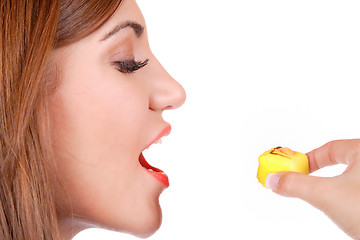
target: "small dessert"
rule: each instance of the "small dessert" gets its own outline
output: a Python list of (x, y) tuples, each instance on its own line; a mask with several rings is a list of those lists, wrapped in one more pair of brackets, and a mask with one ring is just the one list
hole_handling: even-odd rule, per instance
[(308, 159), (306, 155), (302, 153), (294, 151), (288, 148), (277, 147), (265, 152), (258, 158), (259, 164), (257, 175), (258, 181), (265, 186), (265, 182), (266, 178), (269, 173), (275, 173), (285, 171), (291, 171), (300, 172), (305, 174), (309, 174), (309, 170)]

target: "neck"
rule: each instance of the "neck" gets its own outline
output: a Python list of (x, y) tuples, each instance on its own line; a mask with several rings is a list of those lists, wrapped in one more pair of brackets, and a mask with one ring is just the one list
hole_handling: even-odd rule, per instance
[(75, 235), (84, 230), (95, 226), (92, 225), (82, 220), (72, 216), (67, 216), (69, 217), (58, 217), (59, 228), (61, 239), (62, 240), (72, 240)]

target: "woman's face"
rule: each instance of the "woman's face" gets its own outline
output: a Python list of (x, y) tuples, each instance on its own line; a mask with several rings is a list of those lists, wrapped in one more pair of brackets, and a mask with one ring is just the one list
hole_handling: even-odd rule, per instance
[(56, 186), (56, 198), (62, 222), (90, 224), (142, 236), (146, 236), (155, 232), (161, 224), (161, 211), (158, 199), (160, 194), (168, 185), (168, 177), (155, 168), (149, 170), (142, 156), (142, 151), (161, 137), (170, 133), (170, 125), (162, 119), (162, 111), (180, 107), (185, 100), (185, 91), (163, 68), (151, 52), (148, 44), (147, 33), (143, 16), (134, 0), (125, 0), (112, 17), (99, 30), (75, 43), (55, 51), (54, 55), (59, 67), (59, 85), (50, 102), (50, 114), (52, 129), (52, 139), (60, 184)]

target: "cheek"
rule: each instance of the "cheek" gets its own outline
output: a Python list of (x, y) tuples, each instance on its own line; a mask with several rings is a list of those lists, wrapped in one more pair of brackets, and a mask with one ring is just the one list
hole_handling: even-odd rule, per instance
[(100, 81), (96, 80), (105, 78), (95, 74), (80, 78), (65, 79), (62, 85), (51, 101), (51, 120), (53, 127), (52, 136), (61, 185), (57, 186), (57, 201), (63, 212), (68, 213), (72, 212), (88, 220), (117, 229), (134, 232), (150, 232), (159, 227), (161, 220), (161, 213), (158, 202), (158, 194), (150, 191), (155, 186), (149, 186), (140, 173), (138, 160), (140, 141), (147, 124), (148, 101), (142, 88), (131, 82), (105, 80)]
[[(100, 146), (109, 148), (116, 147), (119, 151), (123, 150), (132, 151), (138, 140), (144, 118), (146, 101), (142, 89), (133, 84), (127, 82), (123, 80), (116, 81), (117, 79), (111, 81), (105, 78), (96, 75), (91, 77), (81, 77), (86, 80), (80, 84), (75, 84), (82, 82), (76, 79), (66, 86), (59, 90), (55, 103), (55, 117), (56, 125), (61, 135), (65, 138), (67, 142), (71, 142), (72, 151), (80, 151), (84, 145), (88, 147), (84, 153), (91, 149), (96, 149), (100, 142)], [(91, 158), (97, 159), (101, 156), (92, 156)]]
[[(51, 103), (51, 119), (53, 127), (53, 132), (52, 137), (55, 149), (55, 155), (58, 160), (60, 168), (67, 168), (67, 171), (79, 168), (71, 165), (81, 164), (100, 167), (100, 169), (113, 168), (113, 170), (126, 169), (130, 169), (134, 167), (135, 162), (127, 160), (137, 157), (135, 153), (139, 144), (139, 140), (142, 131), (144, 115), (143, 106), (145, 101), (141, 90), (132, 84), (119, 81), (111, 81), (111, 78), (101, 78), (94, 73), (92, 76), (87, 75), (70, 78), (65, 78), (61, 87), (54, 96)], [(87, 172), (80, 172), (81, 176)]]

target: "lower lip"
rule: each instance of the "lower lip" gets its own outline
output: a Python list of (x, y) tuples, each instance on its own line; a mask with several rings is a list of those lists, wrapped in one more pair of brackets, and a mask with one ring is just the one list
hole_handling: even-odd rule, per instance
[(139, 158), (139, 162), (140, 161), (142, 166), (146, 169), (148, 173), (155, 177), (161, 184), (167, 188), (168, 186), (169, 188), (169, 179), (167, 175), (163, 174), (162, 175), (163, 171), (161, 171), (161, 170), (151, 166), (152, 165), (148, 164), (143, 155), (142, 153)]
[(169, 187), (169, 181), (168, 176), (161, 173), (147, 170), (148, 172), (149, 173), (157, 179), (161, 184), (167, 188)]

